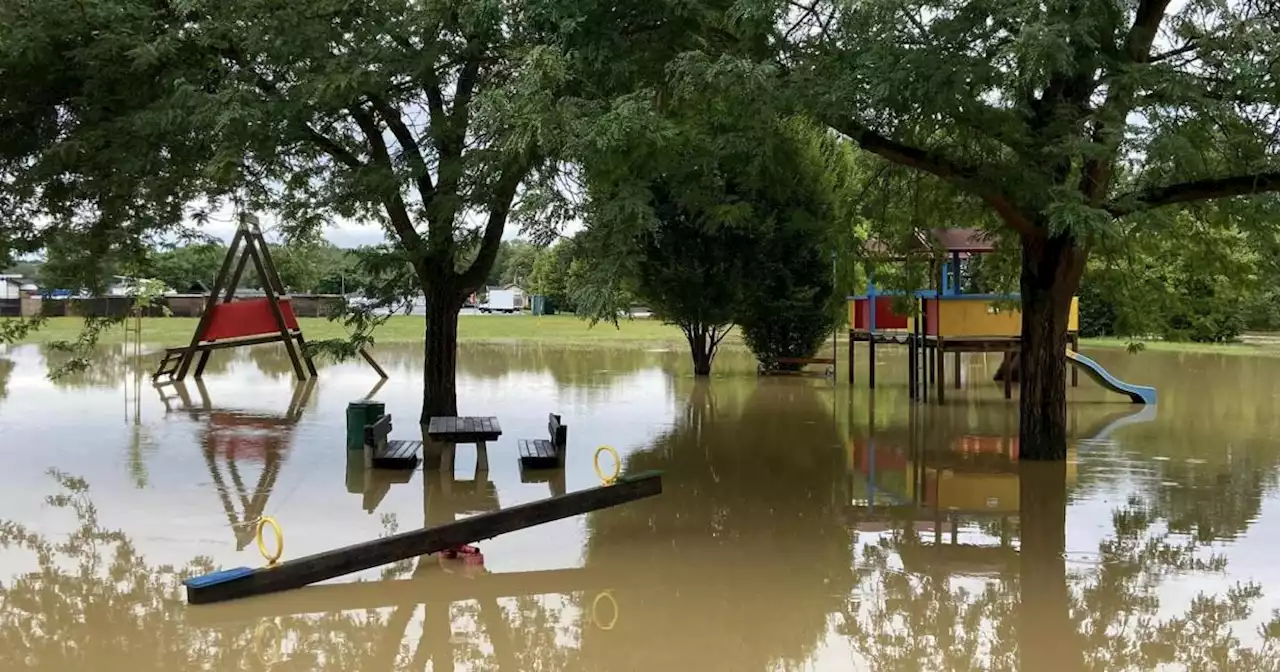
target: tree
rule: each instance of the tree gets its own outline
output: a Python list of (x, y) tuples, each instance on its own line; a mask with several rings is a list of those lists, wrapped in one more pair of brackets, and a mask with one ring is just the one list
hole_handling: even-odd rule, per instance
[[(220, 150), (242, 180), (257, 172), (279, 181), (280, 189), (251, 190), (252, 196), (288, 214), (303, 227), (317, 224), (322, 214), (361, 214), (381, 219), (411, 266), (427, 302), (423, 417), (456, 414), (456, 358), (457, 314), (465, 300), (488, 276), (521, 185), (542, 164), (545, 149), (525, 123), (542, 114), (547, 89), (555, 87), (557, 59), (545, 49), (556, 28), (516, 4), (431, 2), (411, 4), (388, 1), (353, 5), (332, 2), (318, 9), (249, 3), (219, 4), (173, 17), (174, 26), (195, 21), (222, 54), (218, 93), (199, 99), (195, 114), (232, 116)], [(462, 251), (474, 246), (477, 251), (470, 264), (459, 264)], [(238, 104), (231, 112), (224, 110), (227, 97)]]
[(341, 293), (344, 275), (347, 269), (348, 260), (344, 252), (326, 241), (303, 241), (299, 240), (280, 245), (273, 245), (271, 253), (276, 264), (282, 281), (288, 291), (306, 293), (323, 291), (327, 293)]
[(185, 207), (209, 184), (200, 159), (211, 155), (210, 137), (157, 101), (199, 90), (207, 84), (217, 54), (179, 49), (168, 32), (179, 27), (158, 22), (152, 4), (133, 0), (56, 0), (38, 3), (10, 0), (0, 3), (0, 130), (0, 264), (8, 264), (15, 256), (38, 253), (54, 244), (67, 254), (59, 280), (84, 280), (91, 289), (109, 273), (109, 266), (132, 266), (144, 260), (148, 237), (181, 231)]
[(525, 241), (511, 241), (509, 255), (501, 270), (498, 284), (506, 286), (516, 284), (527, 283), (530, 277), (539, 252), (538, 248)]
[[(231, 197), (245, 209), (274, 209), (299, 233), (313, 231), (331, 215), (375, 217), (386, 225), (427, 299), (423, 417), (456, 414), (455, 362), (457, 313), (466, 297), (485, 282), (522, 185), (545, 163), (547, 138), (555, 138), (553, 111), (557, 88), (570, 77), (556, 43), (565, 28), (551, 4), (382, 0), (370, 3), (325, 2), (307, 6), (246, 2), (145, 3), (134, 0), (94, 0), (95, 13), (70, 1), (40, 5), (40, 22), (33, 21), (34, 4), (12, 0), (3, 5), (6, 50), (0, 71), (23, 75), (5, 95), (0, 112), (17, 132), (3, 144), (5, 175), (22, 173), (23, 207), (8, 208), (18, 215), (48, 210), (40, 189), (64, 184), (81, 199), (122, 206), (100, 222), (105, 238), (135, 243), (144, 237), (123, 224), (140, 214), (171, 226), (194, 193)], [(64, 117), (90, 140), (67, 146), (57, 125)], [(156, 183), (116, 177), (114, 162), (122, 157), (125, 178), (165, 172)], [(64, 113), (58, 107), (83, 99), (106, 109)], [(84, 149), (91, 173), (60, 155), (69, 149)], [(22, 171), (32, 156), (60, 159), (46, 170)], [(83, 46), (90, 53), (70, 62), (61, 61), (63, 50)], [(459, 263), (462, 250), (477, 249), (471, 263)], [(110, 83), (110, 101), (94, 97)], [(27, 110), (55, 97), (34, 117)], [(99, 175), (121, 183), (99, 186)]]
[(543, 295), (549, 298), (557, 310), (574, 311), (575, 305), (571, 298), (571, 290), (569, 282), (570, 269), (575, 255), (572, 239), (560, 241), (539, 251), (530, 273), (528, 291), (532, 295)]
[(791, 199), (780, 204), (775, 224), (762, 238), (749, 260), (751, 280), (745, 291), (745, 300), (738, 308), (737, 319), (744, 339), (759, 361), (770, 368), (778, 366), (779, 358), (811, 358), (835, 326), (837, 312), (833, 260), (836, 239), (852, 232), (845, 229), (847, 222), (839, 220), (842, 185), (838, 177), (852, 173), (848, 152), (821, 131), (805, 127), (793, 129), (795, 161), (778, 164), (783, 175), (790, 175), (795, 185)]
[[(885, 2), (763, 2), (754, 7), (783, 18), (778, 28), (780, 51), (765, 71), (781, 73), (804, 109), (867, 151), (945, 181), (987, 205), (1013, 237), (1021, 254), (1022, 349), (1021, 452), (1030, 459), (1064, 459), (1066, 448), (1064, 351), (1068, 310), (1092, 250), (1132, 222), (1159, 228), (1170, 210), (1198, 202), (1280, 190), (1280, 138), (1273, 132), (1280, 72), (1270, 55), (1280, 48), (1273, 7), (1265, 3), (1189, 2), (1172, 11), (1167, 0), (1122, 3), (1112, 0), (1040, 4)], [(1257, 206), (1264, 198), (1220, 207)]]
[(652, 187), (655, 216), (658, 225), (642, 235), (636, 250), (635, 281), (638, 297), (668, 323), (679, 326), (688, 342), (695, 376), (709, 376), (718, 346), (731, 330), (736, 314), (740, 310), (748, 280), (747, 266), (755, 246), (751, 233), (740, 227), (708, 225), (702, 221), (706, 213), (689, 210), (676, 202), (670, 190), (659, 182)]
[(210, 241), (182, 246), (157, 252), (151, 256), (147, 269), (149, 275), (180, 292), (184, 292), (197, 283), (211, 289), (227, 253), (227, 248), (223, 243)]

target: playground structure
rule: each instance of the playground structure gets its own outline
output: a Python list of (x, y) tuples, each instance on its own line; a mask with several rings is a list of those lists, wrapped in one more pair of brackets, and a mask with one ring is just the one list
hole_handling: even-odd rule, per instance
[[(848, 379), (851, 386), (855, 379), (855, 342), (868, 342), (868, 386), (876, 388), (876, 345), (906, 346), (908, 350), (908, 386), (910, 398), (927, 401), (931, 384), (938, 403), (945, 403), (947, 353), (952, 353), (952, 382), (957, 390), (962, 384), (962, 353), (1000, 353), (1005, 360), (997, 379), (1003, 381), (1005, 398), (1011, 398), (1013, 378), (1006, 369), (1020, 351), (1022, 314), (1018, 307), (1019, 294), (965, 293), (964, 269), (977, 256), (995, 251), (983, 232), (969, 229), (936, 229), (916, 232), (910, 251), (904, 255), (887, 254), (885, 245), (872, 242), (867, 245), (870, 258), (900, 264), (917, 258), (927, 262), (930, 287), (910, 293), (878, 291), (873, 276), (869, 277), (866, 294), (848, 297), (849, 322)], [(1108, 390), (1127, 395), (1135, 403), (1155, 404), (1157, 396), (1154, 388), (1131, 385), (1117, 379), (1091, 359), (1078, 355), (1079, 331), (1078, 298), (1073, 296), (1068, 315), (1067, 339), (1070, 346), (1065, 355), (1071, 365), (1071, 385), (1077, 387), (1079, 369)]]
[[(298, 380), (305, 380), (318, 374), (288, 295), (285, 291), (256, 217), (249, 215), (242, 215), (189, 345), (185, 347), (166, 349), (160, 364), (151, 378), (155, 382), (166, 376), (169, 381), (183, 381), (195, 364), (194, 378), (201, 378), (213, 350), (279, 342), (283, 344)], [(236, 289), (250, 260), (253, 264), (265, 297), (235, 301)], [(383, 379), (388, 375), (365, 349), (361, 347), (360, 354)]]

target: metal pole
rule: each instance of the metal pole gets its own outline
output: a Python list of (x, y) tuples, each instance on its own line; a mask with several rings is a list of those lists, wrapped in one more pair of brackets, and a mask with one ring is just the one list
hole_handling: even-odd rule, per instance
[[(836, 374), (838, 370), (838, 338), (839, 328), (833, 328), (833, 347), (832, 380), (834, 382), (836, 378)], [(838, 290), (837, 256), (835, 251), (831, 252), (833, 275), (833, 292)]]

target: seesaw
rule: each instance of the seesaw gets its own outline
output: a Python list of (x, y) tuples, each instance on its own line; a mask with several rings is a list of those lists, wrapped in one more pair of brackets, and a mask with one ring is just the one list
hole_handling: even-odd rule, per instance
[(661, 472), (651, 471), (613, 479), (605, 479), (605, 485), (531, 502), (437, 526), (403, 533), (279, 563), (280, 543), (274, 558), (268, 557), (268, 566), (255, 569), (244, 566), (186, 580), (188, 604), (207, 604), (295, 589), (318, 582), (409, 558), (443, 551), (510, 532), (660, 494), (662, 490)]

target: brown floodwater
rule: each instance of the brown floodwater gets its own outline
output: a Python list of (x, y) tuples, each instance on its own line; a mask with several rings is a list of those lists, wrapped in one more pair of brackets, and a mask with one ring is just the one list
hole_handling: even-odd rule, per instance
[[(1020, 463), (1016, 458), (1016, 408), (990, 380), (997, 358), (966, 359), (963, 391), (949, 391), (946, 407), (908, 404), (902, 353), (882, 349), (878, 391), (817, 378), (757, 378), (748, 356), (726, 352), (711, 381), (694, 381), (681, 351), (464, 345), (458, 366), (460, 412), (499, 417), (506, 434), (489, 448), (490, 470), (476, 474), (474, 448), (459, 447), (454, 473), (392, 478), (349, 464), (344, 445), (345, 405), (372, 393), (397, 420), (393, 437), (419, 439), (420, 354), (415, 347), (379, 347), (377, 356), (392, 375), (384, 386), (360, 363), (324, 366), (314, 385), (296, 385), (281, 352), (270, 347), (216, 355), (202, 383), (153, 388), (121, 348), (103, 348), (93, 369), (60, 381), (45, 378), (55, 354), (35, 345), (0, 349), (0, 669), (71, 670), (854, 670), (1276, 670), (1280, 572), (1273, 540), (1280, 532), (1279, 358), (1089, 351), (1121, 379), (1159, 388), (1159, 407), (1133, 406), (1082, 378), (1068, 408), (1073, 440), (1067, 464)], [(269, 514), (283, 527), (286, 559), (595, 485), (592, 454), (602, 444), (618, 449), (626, 471), (663, 470), (662, 495), (480, 542), (483, 567), (427, 556), (290, 592), (203, 607), (186, 606), (181, 578), (217, 567), (261, 566), (254, 521)], [(561, 474), (521, 475), (516, 439), (543, 437), (548, 412), (561, 413), (569, 427), (568, 464)]]

